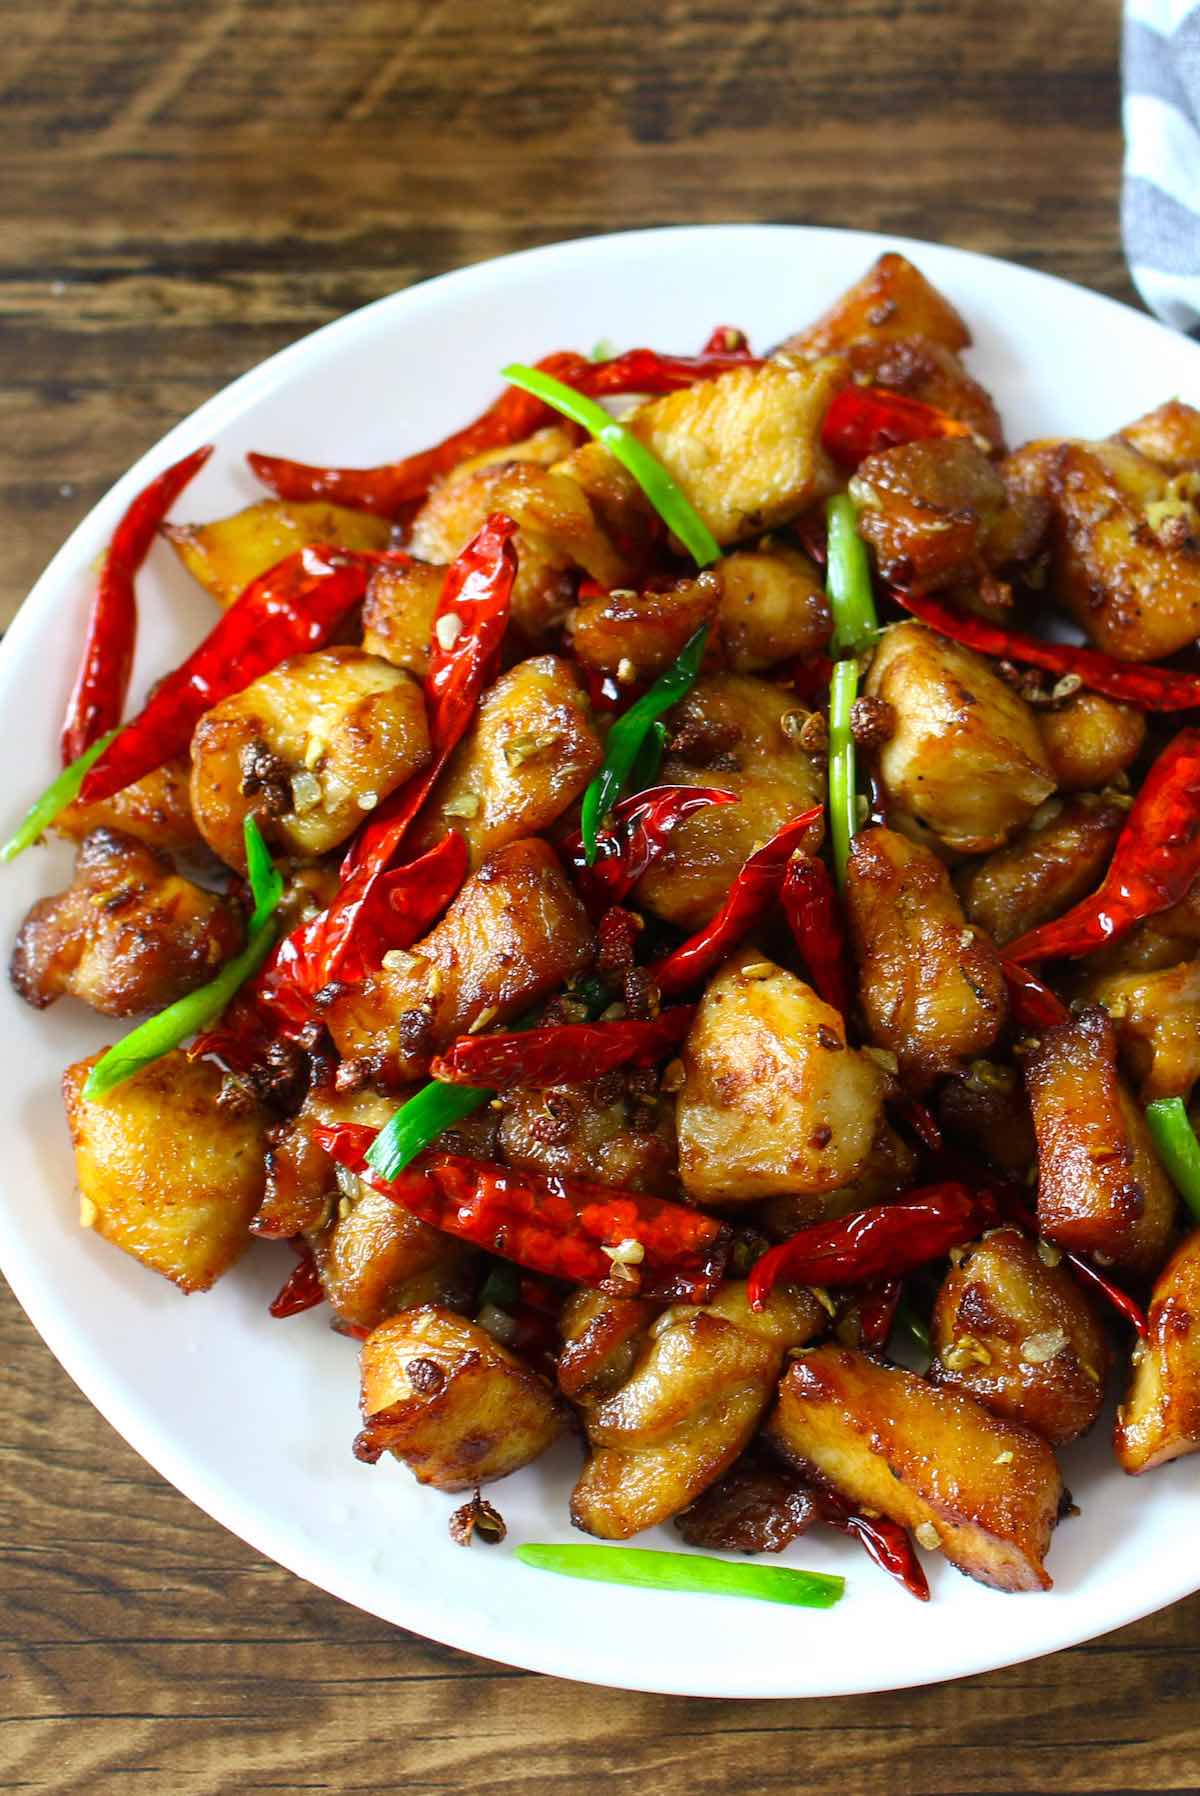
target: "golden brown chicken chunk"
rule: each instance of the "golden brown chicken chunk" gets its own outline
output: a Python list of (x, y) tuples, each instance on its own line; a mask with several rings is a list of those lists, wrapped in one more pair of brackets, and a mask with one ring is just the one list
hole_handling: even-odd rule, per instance
[(442, 1308), (430, 1307), (402, 1311), (375, 1329), (362, 1346), (361, 1363), (363, 1428), (355, 1442), (356, 1457), (373, 1464), (387, 1450), (406, 1463), (418, 1481), (451, 1493), (495, 1481), (532, 1462), (556, 1440), (567, 1424), (568, 1411), (549, 1384), (475, 1324)]
[(337, 1326), (356, 1331), (375, 1328), (399, 1312), (430, 1304), (450, 1310), (467, 1309), (474, 1294), (480, 1255), (476, 1249), (425, 1224), (387, 1196), (352, 1178), (343, 1179), (334, 1216), (313, 1242), (314, 1255), (323, 1288)]
[(643, 1299), (622, 1297), (578, 1286), (565, 1303), (560, 1321), (563, 1344), (555, 1371), (561, 1392), (575, 1404), (587, 1406), (610, 1395), (627, 1381), (660, 1307)]
[(646, 1088), (639, 1076), (616, 1070), (597, 1081), (558, 1085), (547, 1089), (519, 1088), (506, 1096), (499, 1126), (500, 1150), (508, 1163), (545, 1173), (584, 1178), (626, 1189), (668, 1197), (677, 1196), (674, 1103)]
[(1104, 975), (1086, 982), (1087, 997), (1105, 1008), (1114, 1025), (1121, 1058), (1131, 1077), (1137, 1082), (1142, 1103), (1173, 1096), (1187, 1098), (1200, 1074), (1200, 960), (1189, 960), (1163, 970)]
[(948, 1081), (937, 1095), (937, 1114), (944, 1131), (954, 1142), (981, 1155), (984, 1161), (1001, 1170), (1023, 1178), (1033, 1164), (1037, 1152), (1031, 1112), (1019, 1072), (1015, 1068), (988, 1060), (973, 1061), (962, 1079)]
[(1082, 1010), (1068, 1022), (1046, 1030), (1026, 1060), (1025, 1073), (1039, 1149), (1038, 1221), (1042, 1233), (1053, 1242), (1142, 1276), (1154, 1273), (1166, 1258), (1175, 1222), (1176, 1196), (1155, 1154), (1143, 1116), (1117, 1079), (1114, 1028), (1106, 1013), (1097, 1007)]
[(864, 1166), (852, 1183), (829, 1192), (789, 1192), (765, 1199), (755, 1207), (754, 1222), (770, 1240), (780, 1241), (815, 1223), (831, 1220), (874, 1205), (909, 1190), (915, 1185), (916, 1155), (899, 1134), (881, 1119)]
[(714, 787), (738, 794), (736, 806), (708, 807), (686, 819), (672, 831), (663, 854), (636, 887), (636, 903), (684, 929), (693, 931), (716, 913), (743, 861), (780, 828), (822, 799), (824, 779), (823, 758), (799, 745), (798, 735), (808, 715), (787, 691), (755, 677), (728, 673), (702, 677), (667, 719), (671, 735), (659, 777), (664, 784)]
[(675, 660), (691, 636), (714, 617), (722, 601), (722, 582), (714, 572), (702, 572), (698, 576), (658, 582), (642, 591), (619, 588), (581, 603), (571, 618), (571, 644), (575, 654), (586, 665), (628, 683), (653, 679)]
[(403, 671), (352, 646), (339, 646), (291, 658), (203, 715), (192, 738), (191, 800), (196, 821), (210, 847), (231, 866), (245, 869), (244, 818), (253, 816), (272, 848), (312, 859), (344, 842), (372, 809), (431, 758), (424, 702), (419, 685)]
[(720, 639), (733, 672), (751, 673), (793, 657), (809, 657), (825, 650), (830, 632), (829, 606), (820, 572), (806, 554), (787, 543), (768, 536), (756, 545), (733, 551), (717, 565), (722, 593), (719, 611)]
[(1172, 398), (1123, 428), (1118, 435), (1137, 451), (1172, 475), (1187, 472), (1200, 466), (1200, 409)]
[(832, 395), (849, 377), (838, 361), (826, 360), (794, 366), (773, 362), (733, 370), (646, 403), (628, 421), (628, 426), (663, 464), (722, 548), (783, 524), (837, 488), (839, 479), (820, 442), (820, 427)]
[(1146, 717), (1133, 707), (1085, 690), (1037, 714), (1037, 722), (1056, 785), (1061, 792), (1097, 792), (1113, 783), (1137, 759), (1146, 737)]
[(465, 837), (474, 869), (488, 853), (520, 837), (545, 830), (580, 796), (604, 757), (586, 696), (572, 665), (560, 657), (546, 655), (522, 662), (501, 676), (483, 697), (468, 730), (436, 784), (410, 840), (415, 853), (434, 846), (451, 828)]
[(1054, 454), (1051, 477), (1054, 512), (1052, 583), (1054, 593), (1101, 649), (1128, 661), (1156, 660), (1171, 654), (1200, 636), (1200, 516), (1194, 507), (1200, 483), (1194, 473), (1172, 476), (1128, 444), (1115, 440), (1103, 443), (1061, 445)]
[(252, 581), (286, 557), (309, 544), (332, 545), (348, 549), (381, 550), (388, 546), (391, 525), (384, 519), (324, 502), (295, 502), (266, 498), (233, 515), (205, 523), (167, 523), (161, 528), (186, 568), (224, 609), (231, 605)]
[(673, 1523), (687, 1544), (708, 1552), (779, 1553), (821, 1519), (820, 1497), (787, 1467), (772, 1461), (753, 1447)]
[(1013, 1225), (991, 1230), (950, 1269), (939, 1292), (931, 1323), (934, 1358), (930, 1376), (936, 1384), (968, 1392), (994, 1413), (1032, 1429), (1053, 1445), (1081, 1436), (1094, 1424), (1101, 1408), (1110, 1353), (1105, 1333), (1052, 1244), (1032, 1241)]
[(1029, 559), (1040, 546), (1049, 516), (1044, 502), (1007, 487), (1001, 472), (972, 441), (959, 437), (912, 442), (875, 453), (861, 463), (849, 486), (857, 506), (859, 532), (873, 550), (884, 580), (922, 593), (951, 587), (982, 572)]
[(427, 674), (434, 619), (447, 572), (446, 568), (413, 559), (408, 566), (388, 566), (377, 569), (370, 579), (363, 607), (363, 649), (369, 654), (381, 658), (421, 679)]
[(1200, 1230), (1186, 1235), (1155, 1283), (1148, 1315), (1148, 1337), (1136, 1347), (1128, 1391), (1117, 1412), (1113, 1441), (1118, 1461), (1125, 1472), (1135, 1475), (1200, 1449)]
[(845, 896), (860, 980), (859, 997), (870, 1040), (896, 1054), (903, 1079), (915, 1090), (926, 1090), (939, 1076), (962, 1070), (967, 1060), (985, 1054), (1008, 1017), (1006, 986), (996, 949), (982, 932), (968, 924), (944, 866), (933, 853), (889, 829), (871, 828), (854, 837), (848, 863)]
[(886, 1076), (875, 1061), (847, 1046), (844, 1019), (800, 980), (752, 949), (740, 949), (709, 983), (682, 1052), (685, 1075), (677, 1106), (680, 1176), (687, 1194), (702, 1204), (743, 1203), (780, 1193), (829, 1193), (852, 1182), (866, 1169), (880, 1132)]
[(551, 993), (590, 962), (594, 944), (586, 914), (551, 848), (539, 838), (528, 838), (494, 851), (468, 880), (437, 926), (406, 955), (391, 955), (383, 968), (355, 988), (331, 998), (324, 1018), (342, 1056), (366, 1063), (375, 1077), (393, 1087), (425, 1075), (431, 1058), (457, 1035), (490, 1023), (503, 1024)]
[(71, 1066), (63, 1076), (63, 1091), (81, 1195), (80, 1221), (187, 1292), (208, 1290), (249, 1244), (249, 1223), (263, 1196), (265, 1134), (263, 1117), (250, 1105), (221, 1106), (223, 1076), (213, 1064), (175, 1049), (99, 1099), (87, 1100), (82, 1091), (98, 1055)]
[(972, 342), (967, 326), (953, 306), (928, 281), (913, 264), (897, 252), (886, 252), (817, 321), (784, 342), (777, 353), (823, 354), (845, 348), (861, 339), (885, 340), (918, 335), (956, 353)]
[(731, 1466), (751, 1440), (772, 1397), (787, 1349), (801, 1346), (823, 1327), (826, 1313), (809, 1291), (775, 1290), (761, 1314), (750, 1310), (743, 1283), (726, 1283), (709, 1307), (677, 1306), (654, 1325), (629, 1377), (613, 1394), (588, 1406), (585, 1419), (590, 1455), (571, 1498), (571, 1515), (576, 1527), (605, 1539), (623, 1539), (676, 1515)]
[(864, 691), (892, 706), (896, 721), (894, 731), (878, 752), (878, 771), (888, 797), (903, 811), (929, 829), (947, 848), (980, 853), (999, 846), (1028, 821), (1054, 789), (1054, 780), (1032, 709), (975, 653), (938, 636), (913, 621), (886, 630), (876, 650)]
[(183, 758), (169, 761), (107, 799), (85, 804), (77, 798), (56, 816), (51, 831), (77, 841), (99, 829), (114, 829), (166, 854), (208, 854), (192, 814), (189, 789), (190, 763)]
[(995, 405), (987, 391), (968, 374), (958, 355), (944, 345), (919, 335), (868, 337), (848, 345), (845, 352), (855, 380), (904, 394), (968, 425), (977, 444), (992, 455), (1004, 452), (1003, 428)]
[(1050, 1447), (1030, 1431), (994, 1416), (968, 1394), (935, 1387), (899, 1366), (884, 1365), (855, 1350), (823, 1344), (793, 1363), (782, 1382), (779, 1402), (767, 1425), (768, 1442), (799, 1471), (860, 1507), (879, 1512), (913, 1531), (920, 1545), (940, 1548), (951, 1563), (976, 1580), (1006, 1592), (1045, 1589), (1052, 1583), (1043, 1563), (1062, 1498), (1062, 1483)]
[(1052, 801), (1036, 813), (1029, 826), (1006, 846), (964, 868), (956, 881), (967, 915), (1001, 946), (1060, 914), (1098, 887), (1127, 814), (1122, 805), (1086, 794), (1065, 804)]
[(536, 643), (561, 623), (572, 601), (576, 570), (580, 568), (606, 588), (623, 584), (628, 570), (626, 562), (598, 522), (583, 488), (568, 476), (513, 458), (456, 472), (434, 489), (412, 523), (409, 546), (425, 562), (451, 563), (493, 512), (503, 512), (520, 526), (515, 541), (519, 567), (511, 602), (513, 622), (528, 641)]
[(329, 1085), (316, 1085), (307, 1093), (297, 1113), (273, 1130), (266, 1157), (266, 1178), (263, 1202), (251, 1225), (252, 1233), (264, 1239), (288, 1239), (327, 1226), (336, 1212), (340, 1189), (337, 1166), (316, 1138), (315, 1131), (319, 1125), (358, 1124), (381, 1129), (395, 1111), (397, 1101), (369, 1091), (338, 1092)]
[(124, 1017), (161, 1009), (207, 981), (244, 943), (244, 924), (234, 906), (177, 874), (164, 854), (115, 831), (101, 828), (84, 839), (77, 852), (74, 879), (67, 891), (36, 901), (20, 927), (10, 964), (10, 978), (22, 999), (41, 1010), (66, 993), (107, 1015)]

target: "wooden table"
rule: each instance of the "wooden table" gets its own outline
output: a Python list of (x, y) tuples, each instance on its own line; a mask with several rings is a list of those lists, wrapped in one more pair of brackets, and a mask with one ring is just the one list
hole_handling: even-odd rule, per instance
[[(1118, 238), (1118, 0), (760, 0), (669, 0), (645, 13), (617, 0), (542, 0), (522, 11), (473, 0), (137, 0), (9, 0), (0, 55), (0, 391), (0, 616), (7, 619), (54, 548), (109, 483), (172, 422), (229, 379), (324, 320), (428, 274), (535, 243), (626, 226), (728, 218), (803, 221), (896, 230), (1002, 254), (1130, 299)], [(336, 1602), (258, 1558), (156, 1477), (80, 1398), (7, 1297), (0, 1315), (5, 1377), (0, 1788), (98, 1796), (125, 1791), (200, 1796), (267, 1790), (573, 1792), (598, 1783), (673, 1792), (1185, 1791), (1200, 1787), (1196, 1636), (1200, 1599), (1050, 1661), (919, 1692), (829, 1702), (731, 1705), (585, 1689), (504, 1669), (399, 1633)]]

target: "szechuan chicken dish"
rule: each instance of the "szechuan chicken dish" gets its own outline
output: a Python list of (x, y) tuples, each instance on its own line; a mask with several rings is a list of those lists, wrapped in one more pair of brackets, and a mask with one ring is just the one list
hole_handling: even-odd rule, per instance
[[(929, 1593), (916, 1545), (1004, 1592), (1044, 1589), (1054, 1526), (1073, 1509), (1055, 1457), (1116, 1399), (1115, 1461), (1134, 1476), (1200, 1448), (1200, 1150), (1187, 1109), (1200, 1066), (1200, 570), (1200, 411), (1173, 399), (1101, 439), (1007, 444), (994, 402), (966, 368), (967, 325), (906, 259), (887, 254), (822, 317), (762, 356), (725, 326), (697, 354), (560, 352), (505, 371), (504, 397), (444, 443), (379, 469), (320, 468), (252, 455), (270, 497), (213, 523), (166, 522), (207, 449), (165, 471), (128, 509), (102, 567), (63, 738), (64, 770), (4, 851), (8, 858), (49, 829), (77, 843), (73, 881), (29, 910), (11, 957), (15, 990), (39, 1010), (65, 997), (137, 1026), (62, 1077), (84, 1225), (187, 1292), (207, 1291), (254, 1242), (290, 1242), (296, 1265), (270, 1310), (277, 1319), (322, 1304), (333, 1328), (361, 1343), (361, 1427), (345, 1443), (367, 1464), (389, 1453), (439, 1491), (471, 1493), (451, 1532), (497, 1539), (503, 1520), (481, 1492), (573, 1434), (581, 1450), (570, 1520), (605, 1543), (671, 1522), (691, 1547), (776, 1554), (814, 1525), (851, 1535), (919, 1597)], [(212, 632), (127, 715), (137, 569), (160, 532), (215, 602)]]

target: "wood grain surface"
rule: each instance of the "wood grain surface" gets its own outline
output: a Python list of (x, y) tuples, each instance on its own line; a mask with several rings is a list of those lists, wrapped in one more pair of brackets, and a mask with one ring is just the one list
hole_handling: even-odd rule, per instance
[[(1130, 299), (1118, 238), (1118, 0), (707, 0), (533, 0), (521, 7), (447, 0), (4, 0), (0, 24), (0, 618), (7, 619), (66, 532), (120, 472), (185, 411), (264, 356), (330, 317), (424, 276), (533, 243), (634, 225), (730, 219), (806, 221), (893, 230), (1005, 255)], [(79, 1396), (6, 1295), (0, 1313), (4, 1408), (0, 1494), (0, 1788), (99, 1796), (137, 1788), (153, 1796), (215, 1796), (254, 1791), (572, 1793), (599, 1784), (674, 1792), (1179, 1792), (1200, 1789), (1199, 1600), (1044, 1662), (929, 1690), (833, 1702), (727, 1704), (596, 1691), (511, 1671), (420, 1641), (352, 1611), (260, 1559), (156, 1477)]]

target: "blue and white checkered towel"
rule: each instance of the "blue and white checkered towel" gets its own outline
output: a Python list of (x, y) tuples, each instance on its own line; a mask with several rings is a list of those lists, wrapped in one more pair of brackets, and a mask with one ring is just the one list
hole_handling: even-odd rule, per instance
[(1125, 164), (1122, 209), (1124, 243), (1132, 277), (1146, 304), (1164, 321), (1200, 337), (1200, 0), (1126, 0), (1123, 45)]

